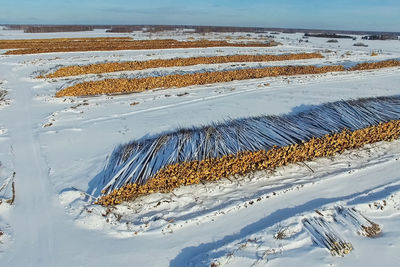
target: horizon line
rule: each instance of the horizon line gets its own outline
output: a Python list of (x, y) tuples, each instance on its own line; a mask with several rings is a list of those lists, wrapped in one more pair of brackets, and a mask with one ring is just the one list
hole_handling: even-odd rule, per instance
[(127, 27), (132, 26), (156, 26), (179, 27), (208, 27), (225, 28), (223, 27), (230, 28), (258, 29), (271, 30), (292, 30), (300, 32), (311, 31), (339, 32), (343, 32), (344, 33), (348, 32), (361, 33), (387, 33), (400, 35), (400, 31), (396, 32), (397, 31), (375, 30), (356, 30), (334, 29), (308, 28), (301, 28), (279, 27), (252, 26), (243, 26), (221, 25), (207, 25), (185, 24), (99, 24), (56, 24), (58, 23), (53, 24), (43, 23), (45, 24), (35, 23), (31, 24), (19, 23), (4, 23), (4, 24), (0, 22), (0, 26), (102, 26), (106, 27), (121, 26)]

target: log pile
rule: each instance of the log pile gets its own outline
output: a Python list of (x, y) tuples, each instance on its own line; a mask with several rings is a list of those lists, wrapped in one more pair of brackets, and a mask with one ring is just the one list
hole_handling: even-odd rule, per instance
[(124, 50), (162, 49), (181, 48), (195, 48), (218, 47), (269, 47), (279, 45), (279, 43), (273, 41), (259, 42), (246, 42), (236, 43), (224, 41), (212, 41), (208, 40), (188, 41), (179, 41), (172, 39), (148, 40), (134, 40), (128, 37), (104, 37), (100, 38), (68, 38), (48, 39), (0, 40), (0, 49), (16, 49), (5, 52), (6, 55), (37, 54), (40, 53), (67, 52), (105, 51)]
[(350, 67), (350, 71), (364, 70), (378, 69), (382, 68), (395, 67), (399, 67), (400, 65), (400, 60), (385, 60), (387, 61), (369, 62), (365, 63), (361, 63), (351, 68)]
[[(101, 179), (97, 186), (96, 192), (101, 192), (106, 195), (129, 184), (145, 185), (162, 170), (169, 166), (180, 165), (186, 163), (210, 162), (214, 164), (223, 158), (235, 156), (242, 156), (262, 151), (273, 151), (278, 148), (297, 146), (316, 139), (326, 138), (344, 131), (353, 132), (371, 127), (375, 127), (381, 123), (400, 120), (400, 97), (395, 95), (390, 97), (366, 98), (328, 103), (311, 107), (303, 112), (277, 116), (262, 116), (228, 120), (217, 124), (213, 123), (206, 126), (181, 129), (133, 141), (116, 147), (110, 156)], [(336, 145), (341, 147), (341, 143), (336, 141)]]
[(312, 160), (318, 157), (325, 157), (332, 156), (350, 149), (354, 149), (359, 148), (365, 145), (381, 141), (390, 141), (400, 138), (400, 120), (395, 120), (353, 131), (345, 130), (338, 133), (325, 135), (323, 138), (313, 138), (306, 142), (291, 145), (283, 147), (275, 147), (267, 151), (263, 150), (252, 152), (244, 152), (233, 155), (229, 155), (219, 158), (213, 158), (197, 161), (185, 162), (167, 166), (159, 171), (155, 176), (142, 185), (138, 184), (128, 184), (118, 189), (113, 190), (112, 192), (99, 198), (96, 203), (105, 206), (113, 205), (134, 199), (139, 196), (149, 194), (155, 192), (169, 192), (181, 186), (186, 185), (198, 184), (202, 182), (207, 182), (216, 181), (236, 174), (241, 175), (260, 170), (269, 170), (292, 163)]
[(325, 66), (321, 67), (311, 66), (287, 66), (271, 67), (256, 69), (246, 69), (226, 71), (199, 73), (180, 75), (181, 74), (156, 77), (152, 77), (133, 79), (108, 79), (96, 81), (92, 81), (81, 83), (62, 89), (56, 93), (56, 97), (75, 96), (89, 96), (105, 94), (120, 94), (138, 92), (159, 88), (170, 88), (174, 87), (178, 88), (196, 85), (201, 85), (250, 79), (281, 76), (301, 75), (308, 74), (320, 74), (329, 72), (342, 71), (346, 69), (342, 66), (337, 66)]
[(179, 75), (181, 74), (163, 76), (132, 79), (121, 78), (109, 79), (79, 83), (63, 89), (56, 93), (56, 97), (75, 96), (92, 96), (106, 94), (121, 94), (142, 92), (153, 89), (164, 88), (179, 88), (189, 86), (210, 84), (240, 80), (252, 79), (269, 77), (286, 76), (313, 74), (321, 74), (331, 72), (337, 72), (352, 71), (376, 69), (400, 66), (400, 60), (388, 60), (379, 62), (365, 63), (361, 63), (351, 68), (347, 69), (340, 65), (333, 65), (317, 67), (312, 65), (300, 66), (279, 66), (254, 69), (245, 69), (226, 71), (222, 71), (199, 73)]
[(123, 71), (132, 71), (152, 68), (169, 67), (188, 66), (202, 64), (216, 64), (234, 62), (262, 62), (273, 61), (296, 60), (319, 58), (324, 58), (320, 53), (298, 53), (296, 54), (268, 55), (238, 55), (224, 56), (202, 57), (181, 58), (167, 59), (159, 59), (144, 61), (116, 62), (111, 62), (78, 66), (68, 66), (59, 68), (54, 72), (44, 76), (40, 76), (37, 78), (56, 78), (81, 75), (90, 74), (96, 74)]

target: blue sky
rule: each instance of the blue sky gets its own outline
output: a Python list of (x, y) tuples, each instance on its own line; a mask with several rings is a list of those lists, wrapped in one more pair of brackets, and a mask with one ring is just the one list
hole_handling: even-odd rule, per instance
[(174, 0), (170, 1), (152, 0), (145, 1), (113, 0), (106, 1), (96, 0), (0, 0), (0, 24), (16, 23), (37, 24), (179, 24), (248, 26), (305, 28), (359, 30), (400, 31), (400, 0), (201, 0)]

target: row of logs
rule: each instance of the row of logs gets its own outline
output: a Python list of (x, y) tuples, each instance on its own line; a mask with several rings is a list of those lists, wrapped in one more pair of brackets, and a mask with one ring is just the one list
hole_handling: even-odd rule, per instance
[(81, 75), (90, 74), (96, 74), (123, 71), (132, 71), (152, 68), (171, 67), (177, 67), (204, 64), (217, 64), (235, 62), (262, 62), (273, 61), (296, 60), (319, 58), (324, 58), (320, 53), (295, 53), (293, 54), (271, 55), (235, 55), (223, 56), (201, 57), (180, 58), (166, 59), (159, 59), (143, 61), (115, 62), (111, 62), (85, 65), (81, 66), (78, 65), (62, 67), (58, 69), (54, 72), (44, 76), (40, 76), (37, 78), (56, 78)]
[(385, 61), (359, 64), (351, 68), (347, 69), (340, 65), (323, 66), (319, 67), (311, 65), (301, 66), (279, 66), (254, 69), (244, 69), (228, 71), (222, 71), (199, 73), (179, 75), (179, 74), (156, 77), (151, 77), (131, 79), (122, 78), (108, 79), (79, 83), (63, 89), (56, 93), (56, 97), (75, 96), (89, 96), (105, 94), (120, 94), (142, 92), (148, 90), (159, 88), (178, 88), (196, 85), (201, 85), (250, 79), (281, 76), (286, 76), (310, 74), (321, 74), (331, 72), (356, 71), (361, 70), (374, 69), (400, 66), (400, 60), (387, 60)]
[(58, 52), (74, 52), (97, 51), (130, 50), (157, 49), (186, 48), (226, 47), (267, 47), (279, 45), (279, 43), (273, 41), (255, 42), (244, 42), (236, 43), (224, 41), (199, 40), (193, 41), (180, 41), (172, 39), (140, 40), (134, 40), (130, 38), (64, 38), (62, 39), (46, 39), (40, 40), (36, 39), (32, 40), (0, 40), (0, 49), (17, 49), (15, 50), (10, 50), (5, 53), (7, 55), (32, 54)]
[(375, 143), (381, 141), (390, 141), (400, 138), (400, 120), (392, 121), (353, 131), (345, 130), (338, 133), (326, 135), (321, 138), (313, 138), (306, 142), (291, 145), (283, 147), (275, 147), (267, 151), (262, 150), (253, 152), (243, 152), (236, 155), (230, 155), (219, 158), (212, 158), (200, 161), (185, 162), (168, 166), (162, 169), (144, 185), (136, 184), (128, 184), (118, 189), (116, 189), (107, 195), (101, 196), (96, 203), (104, 206), (115, 205), (127, 201), (135, 199), (136, 197), (156, 192), (169, 192), (181, 186), (195, 184), (220, 180), (221, 178), (228, 177), (235, 175), (244, 175), (250, 172), (261, 170), (271, 170), (292, 163), (308, 161), (318, 157), (326, 157), (341, 153), (346, 150), (359, 148), (367, 144)]
[(228, 71), (223, 71), (199, 73), (180, 75), (180, 74), (155, 77), (150, 77), (134, 79), (108, 79), (96, 81), (90, 81), (73, 85), (57, 92), (55, 97), (74, 96), (86, 96), (106, 94), (118, 94), (138, 92), (159, 88), (185, 87), (195, 85), (201, 85), (240, 80), (252, 79), (268, 77), (285, 76), (307, 74), (318, 74), (345, 70), (343, 66), (325, 66), (321, 67), (311, 66), (279, 66), (256, 69), (244, 69)]

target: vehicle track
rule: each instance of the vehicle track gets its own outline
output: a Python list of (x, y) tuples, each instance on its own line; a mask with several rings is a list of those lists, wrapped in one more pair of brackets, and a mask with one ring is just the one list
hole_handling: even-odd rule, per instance
[[(30, 109), (32, 108), (32, 94), (31, 90), (13, 90), (13, 96), (15, 101), (10, 108), (13, 115), (5, 124), (9, 130), (11, 142), (13, 149), (13, 159), (16, 175), (16, 191), (15, 206), (11, 213), (10, 222), (15, 234), (15, 242), (13, 250), (6, 262), (6, 266), (14, 266), (21, 264), (20, 266), (39, 265), (45, 262), (54, 263), (53, 250), (54, 245), (51, 237), (53, 230), (53, 224), (51, 207), (48, 206), (51, 202), (51, 188), (48, 177), (48, 171), (40, 150), (37, 135), (33, 129), (34, 125)], [(12, 78), (9, 86), (14, 88), (21, 87), (15, 73), (9, 72), (6, 76)], [(21, 256), (21, 251), (24, 251), (23, 256)]]

